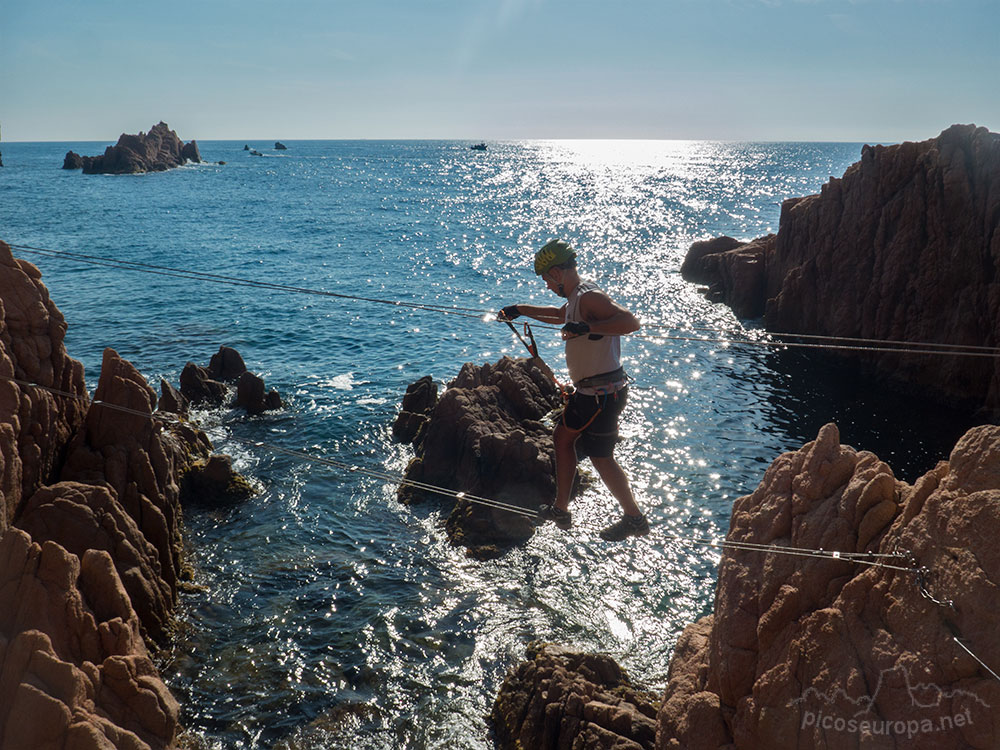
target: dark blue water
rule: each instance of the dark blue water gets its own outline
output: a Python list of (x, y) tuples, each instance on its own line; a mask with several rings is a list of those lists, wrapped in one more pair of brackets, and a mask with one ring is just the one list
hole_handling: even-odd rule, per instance
[[(489, 748), (486, 716), (504, 674), (522, 658), (527, 640), (542, 639), (610, 653), (645, 687), (662, 689), (672, 648), (683, 627), (712, 608), (715, 552), (665, 541), (662, 535), (724, 535), (733, 499), (752, 490), (775, 455), (811, 440), (822, 423), (838, 421), (843, 441), (876, 452), (909, 481), (944, 457), (964, 426), (962, 418), (871, 383), (852, 368), (815, 354), (665, 339), (705, 326), (737, 339), (759, 336), (679, 278), (679, 264), (692, 241), (722, 234), (748, 239), (776, 231), (782, 199), (812, 193), (859, 158), (861, 144), (582, 141), (497, 143), (478, 153), (457, 142), (312, 142), (249, 155), (241, 142), (200, 142), (205, 164), (144, 176), (90, 176), (60, 170), (64, 153), (100, 154), (106, 143), (2, 144), (0, 240), (370, 297), (489, 310), (514, 302), (557, 303), (531, 273), (531, 254), (548, 237), (566, 236), (578, 247), (583, 270), (650, 325), (623, 347), (635, 383), (619, 455), (655, 528), (647, 539), (608, 546), (596, 534), (616, 513), (615, 501), (597, 485), (575, 503), (572, 533), (544, 527), (528, 544), (493, 562), (470, 561), (444, 538), (442, 507), (399, 505), (393, 484), (236, 443), (246, 437), (399, 475), (411, 452), (390, 442), (389, 429), (407, 385), (425, 374), (446, 382), (468, 361), (480, 363), (523, 352), (505, 327), (472, 317), (156, 276), (31, 255), (68, 323), (67, 348), (85, 364), (93, 388), (105, 345), (114, 347), (156, 384), (162, 375), (175, 384), (185, 361), (205, 364), (222, 343), (234, 347), (287, 401), (282, 411), (255, 418), (224, 410), (201, 415), (211, 437), (262, 490), (255, 499), (226, 511), (188, 508), (185, 519), (201, 590), (183, 594), (176, 652), (164, 666), (165, 677), (183, 705), (183, 723), (209, 747)], [(562, 368), (560, 345), (553, 331), (535, 329), (544, 359)]]

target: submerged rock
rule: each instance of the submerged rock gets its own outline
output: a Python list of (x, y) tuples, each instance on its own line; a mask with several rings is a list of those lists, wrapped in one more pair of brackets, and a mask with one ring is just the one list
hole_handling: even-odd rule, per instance
[[(996, 279), (1000, 271), (1000, 135), (972, 125), (954, 125), (928, 141), (862, 148), (861, 160), (849, 167), (841, 178), (831, 178), (819, 194), (784, 201), (777, 235), (734, 247), (730, 237), (693, 245), (684, 264), (686, 278), (710, 285), (714, 298), (728, 302), (741, 317), (763, 317), (767, 330), (842, 337), (1000, 347), (1000, 299)], [(900, 381), (942, 400), (1000, 412), (1000, 358), (841, 351), (889, 378)]]
[[(428, 378), (411, 386), (404, 401), (404, 414), (419, 414), (406, 408), (423, 410), (417, 430), (398, 426), (398, 433), (413, 433), (416, 439), (416, 455), (407, 468), (399, 494), (402, 502), (415, 502), (435, 494), (408, 482), (428, 484), (506, 503), (533, 513), (541, 503), (551, 502), (555, 495), (554, 456), (550, 425), (542, 421), (562, 403), (550, 372), (540, 360), (503, 358), (496, 363), (477, 366), (467, 362), (439, 398), (433, 398)], [(459, 498), (446, 524), (451, 542), (468, 547), (470, 554), (479, 557), (497, 556), (505, 548), (529, 538), (534, 531), (530, 519), (525, 515)]]
[(183, 474), (181, 490), (184, 501), (204, 505), (221, 506), (243, 501), (257, 493), (246, 479), (233, 469), (231, 457), (223, 454), (214, 454), (194, 462)]

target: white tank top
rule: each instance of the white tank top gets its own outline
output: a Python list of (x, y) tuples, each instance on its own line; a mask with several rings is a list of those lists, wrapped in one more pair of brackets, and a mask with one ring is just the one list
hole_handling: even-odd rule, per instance
[[(585, 334), (565, 341), (565, 356), (571, 380), (576, 384), (585, 379), (593, 376), (612, 372), (620, 368), (620, 335), (603, 335), (595, 339), (591, 338), (592, 334)], [(568, 297), (564, 322), (585, 322), (580, 314), (580, 298), (587, 292), (601, 290), (592, 281), (581, 281)], [(605, 387), (594, 390), (599, 391), (609, 390)], [(617, 384), (609, 384), (614, 391)], [(580, 388), (585, 391), (590, 389)]]

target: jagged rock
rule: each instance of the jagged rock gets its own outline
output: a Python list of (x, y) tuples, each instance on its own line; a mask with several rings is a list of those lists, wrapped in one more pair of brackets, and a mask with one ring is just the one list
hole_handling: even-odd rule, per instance
[(857, 747), (897, 747), (958, 748), (995, 746), (1000, 732), (1000, 684), (953, 640), (954, 633), (987, 664), (1000, 664), (1000, 649), (991, 612), (1000, 611), (1000, 550), (995, 543), (1000, 517), (1000, 426), (975, 427), (958, 442), (950, 457), (911, 486), (894, 479), (890, 468), (870, 453), (840, 445), (836, 426), (827, 424), (811, 444), (775, 459), (755, 492), (735, 502), (728, 540), (801, 548), (906, 555), (881, 560), (905, 568), (928, 568), (924, 583), (933, 597), (953, 600), (953, 607), (941, 606), (922, 594), (919, 575), (832, 559), (726, 550), (720, 566), (714, 617), (691, 626), (679, 642), (659, 719), (658, 748)]
[[(543, 502), (551, 502), (555, 496), (554, 461), (551, 427), (541, 421), (562, 403), (550, 372), (540, 360), (516, 360), (505, 357), (494, 364), (474, 365), (467, 362), (433, 406), (423, 437), (416, 447), (416, 455), (406, 470), (405, 479), (488, 498), (533, 511)], [(468, 547), (471, 555), (482, 558), (499, 555), (502, 549), (528, 539), (534, 531), (530, 519), (520, 514), (461, 499), (455, 504), (446, 526), (451, 542)], [(434, 494), (404, 483), (398, 494), (402, 502), (413, 502)]]
[(62, 169), (68, 170), (83, 169), (83, 158), (78, 154), (72, 151), (68, 151), (64, 159), (64, 163)]
[[(143, 606), (140, 612), (155, 611), (154, 621), (146, 624), (152, 637), (157, 638), (175, 601), (182, 560), (181, 514), (179, 478), (190, 464), (209, 453), (210, 445), (203, 433), (186, 424), (168, 423), (152, 418), (157, 396), (134, 366), (107, 348), (102, 361), (101, 374), (95, 394), (96, 401), (127, 408), (128, 413), (95, 403), (88, 412), (84, 428), (73, 439), (60, 477), (65, 481), (105, 485), (155, 550), (158, 567), (151, 565), (170, 592), (168, 607)], [(127, 566), (119, 572), (124, 579), (132, 576)]]
[(573, 748), (577, 750), (637, 750), (654, 747), (658, 701), (655, 695), (636, 689), (616, 662), (608, 656), (582, 653), (549, 644), (532, 643), (528, 646), (527, 660), (505, 679), (492, 709), (491, 720), (501, 750), (528, 748)]
[[(55, 479), (61, 458), (72, 435), (82, 426), (89, 398), (85, 385), (83, 365), (67, 355), (64, 345), (66, 322), (50, 298), (37, 268), (26, 261), (14, 259), (8, 245), (0, 241), (0, 533), (8, 527), (23, 502), (42, 485)], [(68, 397), (11, 382), (11, 378), (72, 394)]]
[[(819, 194), (784, 201), (777, 236), (754, 255), (763, 258), (764, 282), (761, 286), (759, 260), (748, 271), (742, 249), (720, 254), (714, 265), (700, 262), (708, 277), (699, 277), (700, 282), (719, 286), (723, 300), (737, 300), (742, 315), (763, 311), (765, 327), (773, 331), (900, 341), (1000, 347), (1000, 235), (1000, 135), (972, 125), (954, 125), (928, 141), (862, 148), (861, 160), (849, 167), (841, 178), (831, 178)], [(1000, 411), (1000, 358), (853, 352), (842, 351), (866, 366), (945, 401)], [(695, 243), (690, 265), (694, 267), (705, 246)]]
[(80, 559), (53, 542), (35, 543), (21, 529), (10, 529), (0, 536), (0, 697), (0, 747), (11, 750), (115, 747), (141, 749), (171, 748), (177, 731), (179, 708), (151, 663), (141, 636), (139, 622), (107, 551), (87, 550)]
[(273, 390), (265, 393), (266, 387), (262, 378), (255, 374), (247, 371), (240, 376), (237, 383), (237, 394), (234, 402), (236, 406), (244, 408), (249, 414), (254, 415), (260, 414), (267, 410), (280, 409), (282, 405), (279, 393)]
[(182, 370), (180, 377), (181, 394), (189, 400), (190, 404), (195, 405), (205, 404), (212, 405), (221, 405), (225, 401), (228, 390), (225, 384), (211, 378), (207, 370), (189, 361)]
[(233, 470), (231, 459), (228, 455), (213, 454), (207, 458), (194, 462), (183, 474), (182, 492), (185, 501), (214, 506), (226, 505), (242, 501), (254, 495), (255, 491), (245, 478)]
[(188, 411), (188, 399), (162, 377), (160, 383), (161, 395), (157, 407), (158, 410), (179, 415), (186, 415)]
[(88, 174), (124, 174), (163, 171), (183, 165), (187, 161), (201, 163), (201, 157), (195, 140), (185, 145), (165, 123), (161, 122), (151, 128), (148, 134), (140, 132), (136, 135), (122, 134), (115, 146), (109, 146), (101, 156), (81, 156), (83, 173)]
[(207, 371), (210, 378), (224, 382), (236, 382), (247, 370), (244, 360), (237, 350), (221, 345), (219, 351), (211, 357)]
[(437, 386), (430, 376), (425, 376), (409, 386), (403, 399), (401, 410), (392, 428), (392, 435), (395, 440), (407, 444), (415, 443), (420, 440), (429, 421), (429, 415), (437, 401)]
[(772, 234), (747, 243), (740, 242), (728, 237), (693, 244), (681, 268), (682, 276), (687, 280), (709, 284), (708, 295), (710, 299), (728, 304), (737, 316), (743, 318), (760, 318), (764, 313), (764, 294), (766, 282), (766, 260), (773, 252), (777, 236)]
[(716, 280), (716, 276), (704, 262), (705, 258), (709, 256), (726, 253), (747, 243), (728, 236), (721, 236), (710, 240), (698, 241), (692, 244), (683, 261), (680, 269), (683, 278), (689, 281), (702, 284), (711, 284)]
[[(188, 424), (154, 418), (155, 394), (138, 371), (109, 348), (105, 352), (94, 402), (88, 398), (81, 365), (67, 356), (63, 345), (66, 323), (51, 301), (35, 266), (12, 258), (9, 247), (0, 242), (0, 486), (3, 512), (0, 516), (0, 748), (54, 748), (91, 747), (165, 748), (172, 746), (177, 727), (177, 705), (150, 662), (143, 638), (161, 642), (169, 630), (181, 569), (179, 478), (186, 465), (209, 452), (208, 438)], [(25, 383), (38, 383), (59, 392), (43, 390)]]
[(275, 150), (287, 150), (287, 146), (282, 143), (279, 141), (280, 142), (275, 142), (274, 147)]
[(66, 482), (41, 488), (32, 496), (16, 523), (17, 527), (29, 533), (34, 540), (47, 540), (55, 542), (71, 553), (83, 558), (88, 550), (102, 550), (109, 553), (146, 636), (162, 644), (168, 630), (174, 603), (174, 593), (163, 577), (158, 552), (142, 533), (135, 521), (125, 511), (112, 490), (107, 487)]

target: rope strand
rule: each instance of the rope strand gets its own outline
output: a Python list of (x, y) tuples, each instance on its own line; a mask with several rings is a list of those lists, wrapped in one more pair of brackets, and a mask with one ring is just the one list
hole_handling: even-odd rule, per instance
[[(13, 242), (10, 247), (26, 252), (88, 264), (184, 279), (359, 301), (495, 322), (495, 310), (411, 302), (328, 291), (160, 265), (121, 260), (88, 254), (54, 250)], [(995, 358), (1000, 357), (1000, 348), (983, 346), (914, 341), (829, 336), (773, 332), (766, 332), (771, 336), (801, 338), (809, 341), (783, 341), (729, 338), (713, 338), (634, 333), (629, 337), (659, 342), (670, 341), (776, 348), (796, 348), (918, 355), (957, 356)], [(722, 333), (716, 329), (703, 327), (681, 327), (658, 323), (646, 323), (646, 328), (666, 330), (698, 330), (715, 333)], [(557, 326), (539, 325), (557, 330)], [(855, 344), (871, 344), (862, 347)]]

